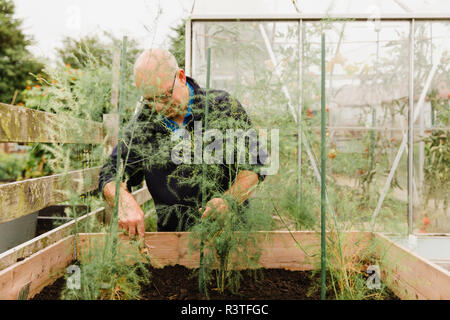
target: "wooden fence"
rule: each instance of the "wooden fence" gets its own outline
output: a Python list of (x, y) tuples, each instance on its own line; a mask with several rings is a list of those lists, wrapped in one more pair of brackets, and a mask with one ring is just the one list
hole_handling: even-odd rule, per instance
[[(117, 142), (117, 114), (104, 115), (103, 122), (89, 121), (71, 117), (57, 115), (27, 108), (0, 103), (0, 142), (47, 143), (64, 143), (103, 144), (108, 154)], [(100, 167), (83, 169), (71, 171), (63, 174), (58, 174), (0, 185), (0, 224), (31, 214), (46, 207), (65, 201), (75, 194), (80, 195), (97, 189)], [(76, 221), (73, 220), (61, 226), (12, 249), (0, 254), (0, 270), (69, 235), (73, 230)], [(139, 204), (142, 204), (151, 199), (149, 192), (146, 187), (133, 193)], [(78, 219), (82, 221), (92, 217), (105, 214), (105, 208), (100, 208)]]

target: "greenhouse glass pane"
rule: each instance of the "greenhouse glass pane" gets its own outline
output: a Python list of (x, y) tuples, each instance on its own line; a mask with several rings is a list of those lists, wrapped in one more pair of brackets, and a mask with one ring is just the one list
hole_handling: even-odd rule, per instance
[(403, 4), (409, 8), (410, 8), (412, 12), (417, 13), (424, 13), (422, 14), (431, 13), (429, 14), (450, 13), (450, 2), (446, 0), (409, 0), (407, 1), (403, 0)]
[(301, 2), (301, 8), (303, 13), (330, 14), (377, 14), (375, 13), (384, 14), (392, 14), (405, 13), (405, 11), (397, 4), (393, 1), (364, 0), (330, 0), (328, 1), (309, 1)]
[(342, 15), (349, 14), (392, 15), (399, 14), (403, 15), (412, 14), (438, 14), (450, 12), (450, 1), (444, 0), (385, 0), (381, 1), (377, 0), (323, 0), (319, 1), (313, 0), (297, 1), (287, 0), (247, 0), (243, 1), (237, 0), (222, 1), (216, 0), (196, 0), (193, 9), (193, 15), (243, 15), (272, 15), (295, 14), (298, 12), (305, 14), (317, 14), (326, 16), (328, 14), (338, 14)]
[[(353, 228), (369, 229), (370, 221), (376, 207), (404, 135), (407, 131), (409, 56), (409, 22), (384, 22), (377, 26), (364, 22), (335, 22), (326, 26), (326, 55), (327, 147), (327, 191), (340, 224)], [(303, 88), (304, 92), (303, 117), (315, 155), (320, 156), (320, 30), (322, 22), (304, 23), (305, 45)], [(376, 230), (398, 232), (406, 232), (407, 192), (407, 158), (404, 152), (377, 217)]]
[(293, 4), (292, 0), (244, 0), (246, 1), (238, 0), (217, 1), (213, 0), (196, 0), (193, 9), (193, 14), (200, 15), (224, 15), (243, 14), (241, 15), (249, 14), (253, 15), (262, 14), (266, 15), (269, 14), (294, 14), (297, 12)]
[[(211, 87), (228, 91), (241, 102), (256, 127), (267, 131), (267, 136), (278, 129), (279, 139), (279, 169), (276, 174), (266, 178), (260, 191), (255, 195), (260, 200), (251, 202), (260, 206), (262, 210), (270, 210), (274, 215), (278, 212), (288, 217), (283, 221), (288, 225), (280, 224), (278, 228), (310, 229), (318, 226), (319, 221), (318, 216), (320, 206), (318, 184), (314, 177), (311, 183), (312, 188), (307, 189), (308, 194), (301, 198), (305, 201), (299, 204), (297, 177), (298, 173), (297, 158), (297, 128), (295, 120), (299, 103), (299, 22), (193, 22), (192, 60), (192, 75), (201, 85), (205, 84), (206, 51), (209, 46), (212, 50), (211, 69)], [(271, 142), (272, 137), (267, 137)]]
[[(282, 91), (284, 86), (288, 89), (289, 95), (296, 109), (298, 98), (298, 32), (298, 22), (290, 22), (193, 22), (192, 59), (192, 75), (201, 85), (205, 85), (206, 73), (206, 51), (208, 47), (212, 47), (211, 80), (211, 87), (220, 88), (231, 93), (240, 100), (249, 113), (258, 113), (262, 110), (284, 110), (284, 117), (293, 117), (288, 106), (288, 99)], [(270, 49), (273, 53), (276, 61), (271, 60)]]
[[(415, 230), (419, 232), (434, 233), (450, 233), (449, 191), (450, 187), (450, 108), (449, 100), (450, 94), (450, 22), (415, 22), (415, 72), (414, 76), (415, 88), (415, 108), (418, 115), (414, 125), (414, 207), (414, 214)], [(425, 101), (421, 107), (418, 100), (424, 89), (425, 84), (433, 65), (437, 62), (437, 70), (427, 91)]]
[(446, 0), (430, 0), (426, 1), (420, 0), (385, 0), (381, 1), (377, 0), (331, 0), (327, 1), (301, 1), (299, 5), (302, 13), (356, 14), (380, 14), (380, 15), (416, 13), (421, 14), (432, 13), (437, 14), (445, 12), (450, 12), (450, 2)]

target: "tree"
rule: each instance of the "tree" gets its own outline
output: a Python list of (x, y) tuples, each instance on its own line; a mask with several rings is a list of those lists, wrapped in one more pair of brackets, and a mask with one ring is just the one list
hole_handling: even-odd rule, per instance
[[(67, 64), (76, 69), (82, 69), (88, 65), (90, 60), (95, 59), (97, 64), (110, 67), (112, 64), (113, 48), (120, 48), (122, 44), (122, 39), (117, 38), (112, 34), (105, 31), (103, 34), (107, 40), (100, 39), (98, 35), (87, 36), (77, 39), (69, 37), (65, 37), (63, 40), (63, 46), (56, 49), (58, 57), (59, 57), (62, 63)], [(134, 39), (128, 39), (127, 50), (127, 61), (133, 64), (141, 50), (136, 40)]]
[(84, 53), (89, 51), (89, 54), (93, 56), (103, 63), (111, 63), (112, 59), (109, 51), (101, 42), (97, 35), (91, 36), (87, 36), (80, 39), (76, 39), (69, 37), (65, 37), (62, 42), (63, 44), (62, 48), (57, 48), (56, 50), (59, 57), (64, 64), (68, 64), (72, 67), (76, 69), (81, 69), (86, 66), (88, 62), (89, 56)]
[(178, 63), (179, 67), (179, 68), (184, 69), (185, 67), (185, 31), (186, 19), (183, 19), (181, 23), (175, 27), (170, 28), (176, 32), (176, 36), (170, 36), (170, 46), (169, 50), (175, 57)]
[(22, 101), (21, 93), (28, 85), (32, 85), (35, 78), (31, 73), (36, 75), (40, 74), (43, 68), (42, 64), (36, 60), (28, 50), (27, 47), (32, 44), (33, 39), (22, 32), (22, 20), (13, 18), (15, 7), (13, 2), (8, 0), (0, 0), (0, 92), (0, 102), (10, 103), (14, 95), (15, 90), (18, 90), (19, 94), (15, 101)]

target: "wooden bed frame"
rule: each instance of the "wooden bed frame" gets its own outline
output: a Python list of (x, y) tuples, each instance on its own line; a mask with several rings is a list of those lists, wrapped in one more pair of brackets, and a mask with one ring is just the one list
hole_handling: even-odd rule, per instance
[[(342, 245), (344, 255), (358, 256), (362, 251), (370, 246), (378, 257), (382, 280), (400, 299), (450, 299), (450, 272), (439, 266), (422, 258), (379, 233), (359, 232), (347, 232), (343, 238)], [(105, 234), (80, 234), (76, 236), (69, 235), (37, 251), (26, 250), (27, 247), (36, 247), (36, 241), (28, 244), (20, 252), (30, 252), (29, 256), (18, 258), (18, 253), (10, 252), (6, 255), (0, 256), (0, 291), (0, 299), (30, 299), (65, 273), (66, 268), (74, 261), (76, 251), (78, 259), (82, 259), (83, 253), (92, 244), (103, 239)], [(320, 234), (310, 231), (274, 231), (258, 233), (263, 241), (262, 252), (259, 263), (262, 268), (280, 268), (292, 270), (311, 270), (318, 266), (320, 255)], [(190, 268), (196, 268), (199, 264), (199, 253), (188, 254), (188, 248), (189, 232), (157, 232), (145, 234), (145, 243), (148, 248), (153, 267), (161, 267), (178, 264)], [(126, 237), (120, 237), (120, 243), (126, 246), (127, 242)], [(296, 242), (300, 243), (309, 255), (305, 254)], [(16, 257), (18, 261), (11, 261), (12, 256)]]

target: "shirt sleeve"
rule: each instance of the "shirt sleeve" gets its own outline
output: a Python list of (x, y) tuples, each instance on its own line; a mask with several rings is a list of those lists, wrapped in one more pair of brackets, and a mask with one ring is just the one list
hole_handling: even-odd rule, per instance
[[(246, 160), (244, 163), (237, 165), (237, 151), (235, 147), (234, 158), (235, 165), (226, 164), (232, 167), (231, 171), (235, 173), (236, 170), (240, 171), (244, 170), (248, 170), (256, 173), (260, 182), (261, 182), (265, 179), (265, 175), (261, 171), (261, 169), (264, 165), (269, 155), (266, 148), (262, 148), (258, 140), (258, 133), (246, 111), (239, 101), (228, 94), (225, 95), (221, 96), (216, 100), (219, 105), (220, 112), (224, 112), (229, 118), (231, 121), (228, 125), (233, 129), (240, 129), (246, 132), (253, 131), (254, 136), (253, 145), (250, 143), (251, 139), (249, 139), (249, 143), (246, 142), (245, 154)], [(256, 163), (250, 163), (250, 156), (256, 156)]]
[[(121, 161), (124, 167), (125, 174), (122, 178), (123, 182), (127, 177), (127, 187), (130, 192), (132, 187), (138, 185), (141, 183), (144, 177), (144, 171), (142, 165), (142, 159), (134, 150), (137, 148), (136, 144), (140, 142), (134, 136), (133, 126), (134, 122), (133, 119), (125, 130), (124, 138), (121, 142)], [(117, 168), (118, 146), (116, 146), (100, 170), (98, 188), (102, 194), (105, 185), (111, 181), (115, 181), (117, 174)]]

